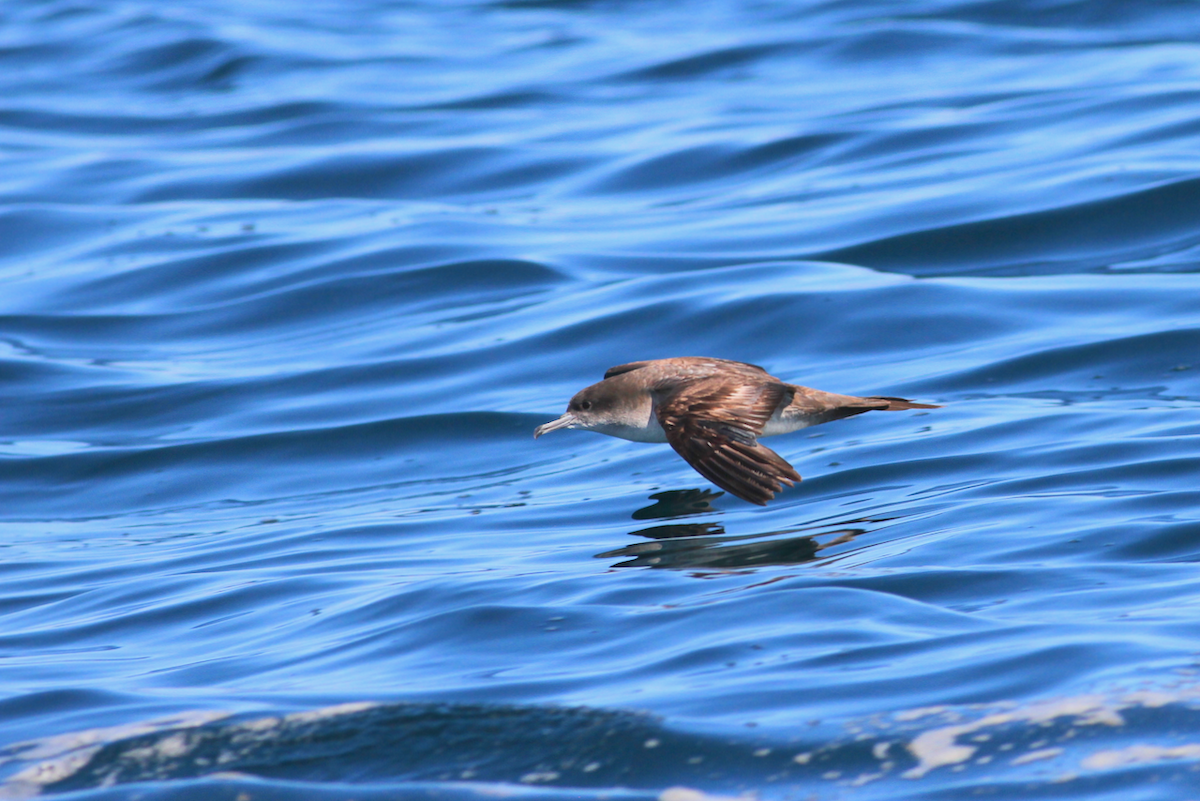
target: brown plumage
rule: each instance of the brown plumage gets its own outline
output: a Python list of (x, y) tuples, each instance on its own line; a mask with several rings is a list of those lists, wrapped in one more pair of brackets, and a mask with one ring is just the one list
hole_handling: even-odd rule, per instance
[(860, 397), (835, 394), (783, 382), (755, 364), (700, 357), (685, 357), (623, 364), (607, 370), (604, 380), (576, 393), (563, 417), (535, 429), (535, 438), (558, 428), (583, 428), (635, 441), (667, 442), (707, 480), (743, 499), (762, 506), (786, 485), (791, 486), (802, 478), (786, 460), (757, 441), (762, 436), (772, 436), (873, 410), (889, 411), (940, 408), (887, 396)]

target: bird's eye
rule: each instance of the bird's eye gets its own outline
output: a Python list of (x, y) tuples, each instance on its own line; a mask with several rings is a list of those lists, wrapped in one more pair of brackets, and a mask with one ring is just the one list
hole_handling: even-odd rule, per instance
[(590, 410), (592, 406), (592, 402), (587, 400), (580, 402), (581, 409), (585, 411)]

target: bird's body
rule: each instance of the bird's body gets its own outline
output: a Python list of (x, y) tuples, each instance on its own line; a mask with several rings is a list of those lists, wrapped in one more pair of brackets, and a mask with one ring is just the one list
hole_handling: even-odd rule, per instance
[(633, 441), (668, 443), (706, 479), (747, 501), (763, 505), (786, 485), (790, 486), (801, 479), (792, 466), (773, 451), (758, 443), (757, 438), (790, 433), (802, 428), (869, 411), (938, 408), (898, 398), (839, 395), (783, 382), (756, 365), (714, 358), (680, 357), (619, 365), (608, 370), (603, 380), (582, 390), (571, 399), (566, 415), (536, 428), (534, 438), (560, 428), (581, 428)]

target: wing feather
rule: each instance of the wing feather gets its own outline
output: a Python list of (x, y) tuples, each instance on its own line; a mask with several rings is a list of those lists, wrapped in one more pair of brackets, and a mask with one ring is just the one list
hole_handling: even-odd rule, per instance
[(629, 372), (646, 366), (650, 362), (644, 361), (639, 361), (615, 366), (608, 369), (604, 375), (604, 379), (608, 379), (614, 376)]
[(801, 478), (789, 463), (772, 450), (758, 443), (757, 438), (781, 402), (790, 399), (790, 389), (782, 383), (756, 381), (736, 382), (726, 376), (665, 384), (654, 391), (656, 415), (672, 447), (701, 475), (723, 489), (750, 502), (763, 505), (786, 485), (791, 486)]
[(758, 365), (743, 362), (707, 357), (677, 357), (668, 359), (639, 361), (610, 367), (603, 376), (606, 379), (652, 365), (670, 365), (677, 373), (689, 376), (689, 380), (699, 379), (711, 375), (716, 371), (739, 373), (759, 379), (760, 378), (772, 379), (765, 369)]

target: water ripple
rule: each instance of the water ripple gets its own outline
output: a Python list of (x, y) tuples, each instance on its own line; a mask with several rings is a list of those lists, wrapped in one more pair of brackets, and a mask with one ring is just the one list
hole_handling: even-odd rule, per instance
[[(1196, 16), (1176, 3), (652, 4), (530, 2), (176, 3), (170, 7), (20, 0), (0, 10), (0, 373), (7, 399), (0, 421), (0, 794), (69, 793), (74, 797), (473, 798), (488, 794), (688, 800), (723, 796), (887, 798), (1113, 794), (1190, 798), (1196, 626), (1200, 372)], [(782, 379), (844, 393), (901, 395), (943, 405), (930, 412), (861, 416), (771, 441), (805, 478), (761, 510), (714, 490), (670, 450), (569, 431), (533, 442), (532, 431), (613, 363), (676, 355), (713, 355), (762, 363)]]

